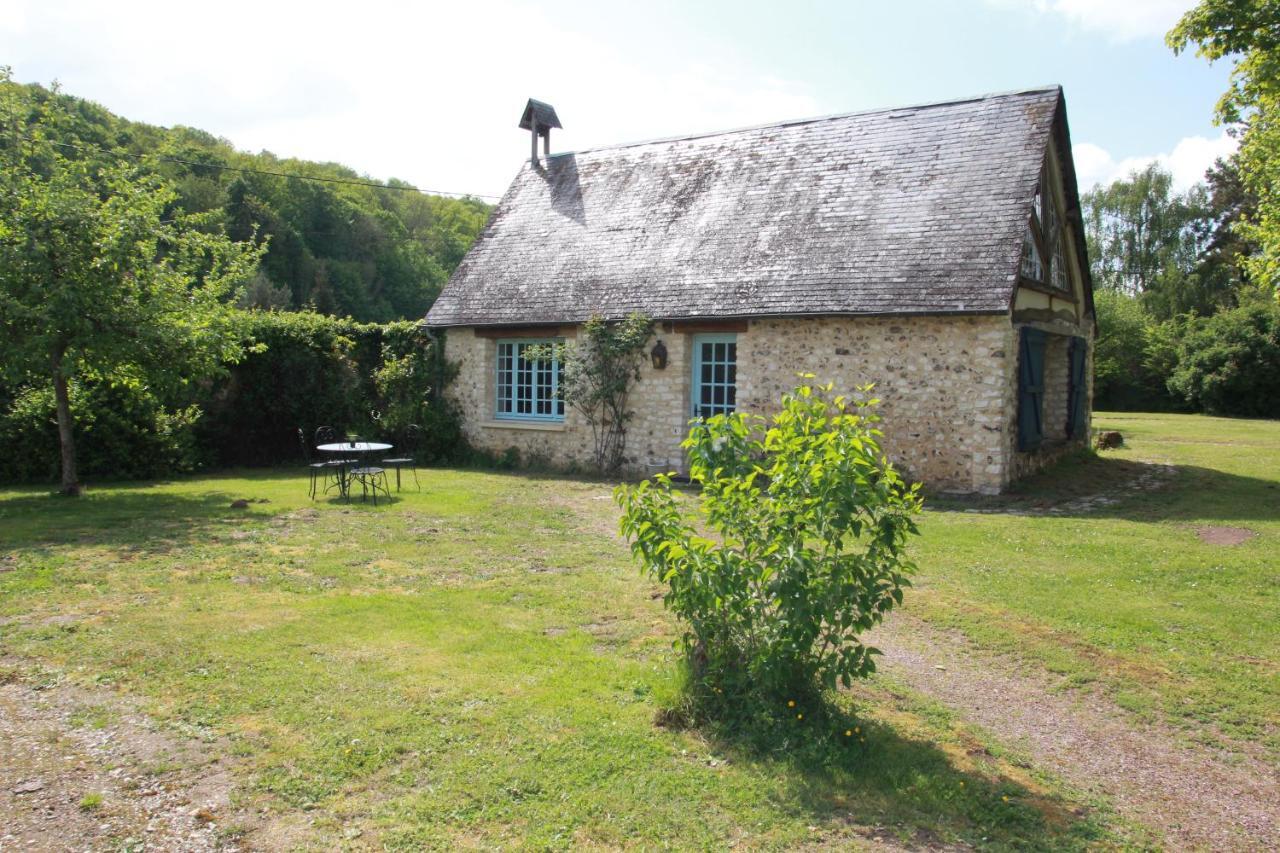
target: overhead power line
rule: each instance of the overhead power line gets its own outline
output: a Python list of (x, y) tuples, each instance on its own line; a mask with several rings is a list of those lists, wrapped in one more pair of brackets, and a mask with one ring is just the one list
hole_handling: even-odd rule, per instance
[[(476, 198), (497, 200), (502, 197), (492, 195), (423, 189), (412, 186), (399, 186), (367, 181), (306, 175), (186, 160), (180, 158), (152, 155), (152, 159), (195, 167), (249, 174), (257, 174), (297, 180), (356, 186), (386, 190), (410, 192), (433, 195)], [(75, 150), (122, 156), (141, 161), (146, 155), (134, 154), (124, 151), (112, 151), (99, 147), (49, 141), (52, 145)]]

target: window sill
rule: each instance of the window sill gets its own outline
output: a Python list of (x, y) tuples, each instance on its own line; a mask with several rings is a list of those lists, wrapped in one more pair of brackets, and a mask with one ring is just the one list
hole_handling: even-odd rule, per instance
[(564, 421), (514, 420), (506, 420), (496, 419), (480, 423), (481, 428), (544, 431), (559, 432), (565, 429)]

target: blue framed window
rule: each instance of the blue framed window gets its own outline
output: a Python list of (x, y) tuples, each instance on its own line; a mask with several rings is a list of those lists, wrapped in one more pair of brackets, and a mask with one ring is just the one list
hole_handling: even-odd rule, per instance
[(701, 334), (694, 337), (692, 392), (691, 409), (694, 418), (708, 418), (715, 415), (732, 413), (736, 408), (736, 334)]
[(496, 408), (495, 417), (501, 419), (564, 420), (564, 402), (558, 390), (564, 373), (558, 358), (527, 359), (524, 354), (529, 348), (560, 344), (559, 339), (518, 339), (497, 341), (496, 392)]

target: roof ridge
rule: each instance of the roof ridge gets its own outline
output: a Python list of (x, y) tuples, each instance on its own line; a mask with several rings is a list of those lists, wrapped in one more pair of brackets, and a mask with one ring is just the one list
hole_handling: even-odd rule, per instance
[(1020, 96), (1053, 92), (1062, 93), (1062, 84), (1047, 84), (1042, 86), (994, 92), (945, 100), (876, 108), (758, 124), (720, 130), (661, 137), (567, 151), (549, 155), (547, 159), (553, 159), (581, 154), (616, 150), (647, 145), (700, 139), (768, 129), (788, 127), (907, 110), (920, 110)]

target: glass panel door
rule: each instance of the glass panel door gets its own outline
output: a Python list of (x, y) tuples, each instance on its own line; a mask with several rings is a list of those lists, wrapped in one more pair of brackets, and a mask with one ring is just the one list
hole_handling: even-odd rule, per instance
[(736, 410), (736, 334), (703, 334), (694, 336), (693, 378), (692, 385), (692, 416), (696, 418), (708, 418), (718, 414), (728, 414)]

